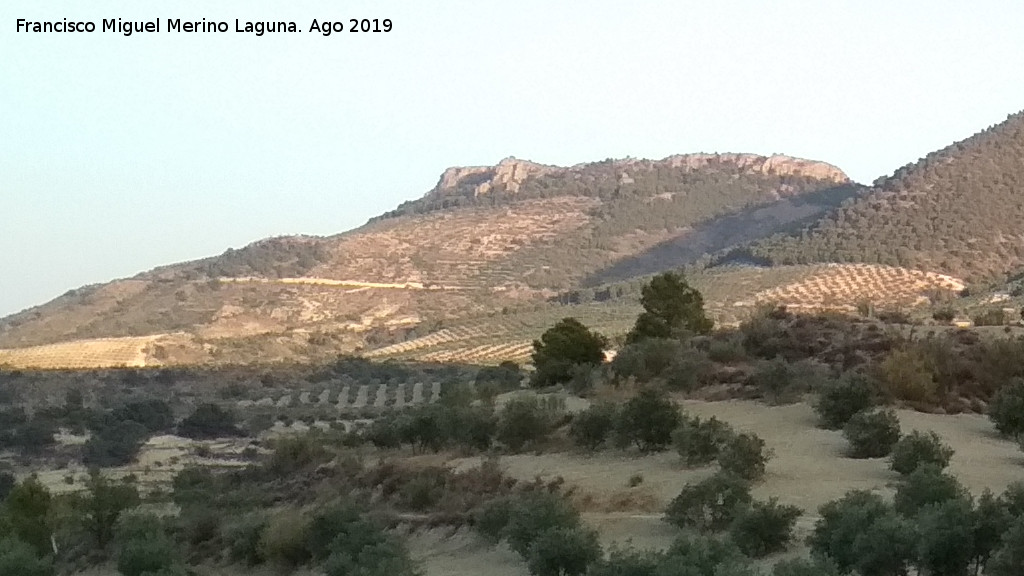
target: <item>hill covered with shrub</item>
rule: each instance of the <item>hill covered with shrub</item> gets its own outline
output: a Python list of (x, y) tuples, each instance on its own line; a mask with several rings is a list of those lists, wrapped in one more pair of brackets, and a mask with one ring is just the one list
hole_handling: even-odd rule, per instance
[(890, 176), (877, 179), (870, 192), (848, 201), (801, 231), (772, 237), (756, 243), (746, 254), (774, 264), (825, 262), (854, 262), (882, 264), (945, 273), (975, 281), (1000, 278), (1024, 268), (1024, 238), (1021, 231), (1024, 209), (1024, 118), (1023, 112), (1009, 116), (1007, 120), (897, 170)]

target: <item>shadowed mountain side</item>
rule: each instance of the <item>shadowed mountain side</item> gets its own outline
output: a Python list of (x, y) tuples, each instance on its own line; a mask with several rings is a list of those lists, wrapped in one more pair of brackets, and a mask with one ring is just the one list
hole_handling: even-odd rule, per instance
[(625, 258), (587, 277), (582, 284), (587, 287), (627, 280), (634, 277), (653, 274), (669, 269), (682, 267), (696, 262), (707, 255), (773, 235), (798, 229), (814, 221), (828, 211), (838, 207), (846, 200), (856, 196), (867, 188), (856, 185), (844, 185), (781, 200), (773, 204), (749, 207), (738, 212), (711, 219), (683, 232), (675, 237), (660, 243), (639, 254)]

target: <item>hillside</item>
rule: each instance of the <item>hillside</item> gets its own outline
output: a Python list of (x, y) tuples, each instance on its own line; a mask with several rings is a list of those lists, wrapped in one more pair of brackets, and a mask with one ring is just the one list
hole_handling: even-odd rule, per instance
[[(426, 195), (355, 230), (330, 237), (299, 236), (268, 239), (206, 259), (161, 267), (128, 279), (73, 290), (51, 302), (0, 320), (0, 350), (100, 339), (144, 338), (117, 342), (118, 356), (135, 365), (206, 361), (240, 362), (323, 357), (382, 346), (429, 334), (460, 319), (538, 303), (568, 289), (619, 280), (695, 262), (709, 252), (785, 230), (819, 216), (859, 190), (837, 167), (822, 163), (781, 156), (694, 154), (651, 160), (611, 160), (562, 168), (508, 158), (494, 167), (449, 168)], [(63, 352), (39, 348), (38, 354), (61, 357)]]
[(777, 265), (820, 262), (852, 262), (875, 263), (945, 273), (974, 281), (998, 279), (1019, 271), (1024, 265), (1024, 234), (1020, 225), (1024, 218), (1024, 113), (1017, 113), (1001, 123), (895, 171), (892, 176), (878, 179), (870, 192), (847, 203), (798, 233), (773, 237), (757, 243), (745, 254)]

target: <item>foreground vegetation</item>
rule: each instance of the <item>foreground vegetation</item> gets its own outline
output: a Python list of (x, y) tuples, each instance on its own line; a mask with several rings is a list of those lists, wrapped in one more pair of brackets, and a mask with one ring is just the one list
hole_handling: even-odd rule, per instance
[[(204, 390), (196, 373), (121, 371), (88, 374), (3, 372), (0, 429), (13, 471), (0, 476), (0, 576), (68, 574), (104, 566), (126, 576), (212, 574), (240, 566), (264, 566), (273, 571), (399, 576), (421, 573), (408, 548), (407, 535), (437, 527), (471, 529), (479, 538), (510, 550), (537, 576), (639, 574), (700, 576), (837, 574), (962, 576), (973, 573), (1000, 576), (1021, 573), (1024, 484), (1011, 484), (1004, 492), (972, 494), (946, 469), (956, 454), (938, 434), (904, 429), (894, 407), (951, 412), (984, 410), (1009, 442), (1024, 432), (1024, 343), (1017, 339), (982, 339), (968, 330), (914, 338), (875, 323), (834, 316), (800, 316), (779, 308), (765, 308), (735, 330), (710, 331), (701, 296), (678, 274), (664, 274), (641, 290), (643, 311), (612, 362), (602, 360), (607, 339), (573, 318), (554, 324), (534, 345), (534, 370), (528, 379), (517, 365), (473, 369), (372, 363), (348, 359), (326, 366), (248, 374), (218, 373), (221, 385)], [(845, 459), (885, 459), (893, 477), (893, 495), (856, 489), (814, 511), (760, 493), (777, 450), (757, 434), (715, 417), (693, 415), (678, 403), (683, 398), (749, 398), (772, 405), (811, 401), (820, 427), (846, 439)], [(559, 477), (526, 479), (508, 474), (502, 460), (549, 453), (595, 457), (607, 452), (643, 459), (670, 453), (680, 469), (696, 471), (660, 509), (677, 540), (665, 550), (607, 547), (584, 513), (592, 499)], [(369, 381), (406, 383), (428, 377), (444, 381), (434, 402), (381, 404), (341, 413), (335, 403), (277, 402), (260, 407), (245, 398), (251, 388)], [(132, 473), (117, 479), (102, 470), (135, 465), (143, 445), (160, 434), (192, 438), (198, 459), (177, 465), (170, 483), (145, 483)], [(42, 483), (31, 471), (71, 461), (92, 470), (84, 479), (69, 473), (66, 489)], [(248, 443), (220, 466), (209, 457), (215, 442)], [(315, 424), (304, 433), (272, 432), (286, 419)], [(566, 391), (591, 401), (570, 411)], [(797, 521), (816, 511), (813, 527), (801, 534)], [(643, 471), (630, 477), (626, 491), (645, 486)], [(477, 456), (474, 466), (444, 463)], [(78, 444), (61, 440), (71, 432), (85, 438)]]

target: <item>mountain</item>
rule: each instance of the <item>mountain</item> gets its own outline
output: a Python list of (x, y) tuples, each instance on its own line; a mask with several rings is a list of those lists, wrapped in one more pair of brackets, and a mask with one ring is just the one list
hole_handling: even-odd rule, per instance
[(495, 166), (448, 168), (430, 191), (355, 230), (328, 237), (295, 236), (266, 239), (207, 259), (160, 267), (134, 277), (73, 290), (52, 301), (0, 320), (0, 357), (0, 361), (37, 366), (140, 365), (185, 362), (241, 362), (324, 358), (423, 337), (469, 318), (541, 305), (565, 290), (623, 280), (698, 261), (707, 254), (803, 225), (863, 190), (830, 164), (782, 156), (767, 157), (745, 154), (689, 154), (654, 161), (631, 158), (560, 167), (507, 158)]
[(875, 263), (945, 273), (976, 282), (998, 280), (1024, 269), (1024, 116), (1024, 112), (1007, 117), (1006, 121), (897, 170), (891, 176), (878, 179), (870, 191), (857, 197), (795, 234), (782, 234), (756, 243), (747, 250), (736, 253), (771, 264), (800, 264), (818, 262), (850, 262)]

